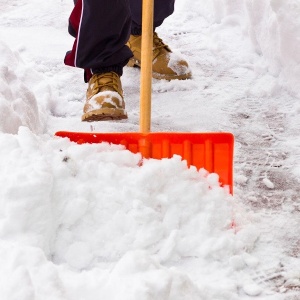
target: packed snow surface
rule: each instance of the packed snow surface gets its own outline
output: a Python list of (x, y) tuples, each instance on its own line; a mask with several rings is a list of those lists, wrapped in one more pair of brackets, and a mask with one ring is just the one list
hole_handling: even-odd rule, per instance
[(152, 131), (179, 132), (232, 132), (235, 137), (234, 172), (234, 196), (220, 186), (217, 174), (210, 174), (204, 169), (189, 168), (179, 156), (161, 160), (142, 160), (140, 155), (131, 153), (119, 145), (100, 144), (78, 145), (62, 138), (53, 137), (57, 130), (96, 132), (133, 132), (139, 130), (139, 70), (125, 67), (122, 78), (128, 120), (114, 122), (81, 123), (86, 87), (81, 70), (63, 66), (64, 53), (72, 47), (73, 40), (67, 33), (67, 21), (74, 1), (58, 0), (48, 2), (37, 0), (2, 1), (0, 5), (0, 231), (0, 300), (86, 300), (103, 299), (126, 300), (226, 300), (245, 299), (300, 300), (300, 294), (300, 135), (300, 38), (300, 0), (177, 0), (175, 13), (156, 31), (177, 55), (187, 59), (194, 77), (187, 81), (153, 80), (152, 109)]

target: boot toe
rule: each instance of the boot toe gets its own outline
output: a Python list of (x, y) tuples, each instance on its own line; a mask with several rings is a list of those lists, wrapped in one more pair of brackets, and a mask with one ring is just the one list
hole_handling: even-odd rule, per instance
[(192, 75), (191, 71), (187, 62), (179, 55), (172, 52), (169, 52), (156, 58), (153, 63), (153, 77), (157, 79), (175, 80), (176, 79), (181, 80), (190, 79)]
[(84, 106), (83, 112), (82, 121), (93, 121), (114, 120), (127, 119), (127, 114), (125, 110), (125, 103), (123, 97), (123, 93), (120, 79), (119, 75), (113, 72), (109, 72), (104, 74), (94, 74), (90, 80), (86, 96), (86, 102)]

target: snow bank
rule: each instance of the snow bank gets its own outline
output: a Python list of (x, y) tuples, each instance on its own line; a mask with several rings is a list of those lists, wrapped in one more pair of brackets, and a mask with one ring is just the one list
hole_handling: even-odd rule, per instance
[(255, 0), (251, 1), (246, 1), (246, 7), (248, 18), (249, 33), (253, 43), (258, 52), (261, 53), (268, 63), (270, 73), (275, 76), (279, 75), (282, 82), (285, 85), (292, 91), (300, 94), (300, 87), (298, 83), (300, 76), (300, 21), (299, 17), (300, 11), (300, 2), (297, 0)]
[[(7, 295), (2, 299), (18, 299), (19, 294), (24, 299), (55, 299), (78, 299), (79, 295), (84, 299), (93, 299), (96, 295), (111, 299), (208, 299), (204, 296), (212, 294), (210, 299), (235, 299), (237, 288), (233, 278), (231, 284), (221, 287), (219, 291), (210, 286), (212, 281), (228, 281), (228, 271), (247, 267), (243, 255), (253, 249), (257, 236), (255, 230), (240, 219), (237, 206), (225, 189), (219, 186), (216, 174), (208, 174), (204, 170), (188, 169), (185, 163), (178, 157), (162, 160), (147, 160), (140, 167), (140, 155), (132, 153), (117, 145), (98, 144), (94, 145), (75, 145), (66, 139), (35, 136), (27, 127), (21, 127), (18, 135), (0, 134), (0, 166), (1, 170), (0, 211), (1, 264), (0, 295)], [(179, 261), (198, 265), (196, 274), (190, 273), (188, 277), (180, 266), (175, 267)], [(13, 287), (17, 284), (23, 288), (17, 291)], [(233, 218), (239, 227), (232, 228)]]
[[(44, 81), (40, 74), (35, 71), (23, 62), (18, 52), (13, 52), (7, 45), (2, 42), (0, 42), (0, 118), (0, 131), (7, 133), (17, 133), (20, 126), (26, 126), (36, 133), (39, 133), (43, 132), (46, 120), (45, 110), (49, 97), (49, 93), (50, 89)], [(40, 94), (39, 105), (37, 102), (36, 93)]]
[[(299, 0), (229, 0), (197, 1), (187, 0), (177, 4), (179, 10), (185, 12), (184, 17), (185, 19), (197, 18), (200, 23), (199, 16), (200, 15), (212, 24), (207, 33), (218, 46), (217, 50), (221, 54), (223, 50), (228, 50), (228, 45), (224, 46), (224, 42), (230, 44), (230, 40), (224, 41), (229, 37), (226, 33), (227, 28), (231, 28), (231, 34), (234, 27), (239, 28), (239, 33), (236, 34), (236, 39), (248, 39), (259, 56), (263, 58), (262, 62), (258, 57), (250, 62), (255, 65), (257, 70), (264, 72), (268, 71), (271, 75), (279, 79), (280, 84), (284, 86), (291, 92), (300, 95), (300, 86), (298, 83), (300, 76), (300, 21), (299, 17), (300, 13), (300, 4)], [(211, 47), (209, 42), (206, 47)], [(191, 28), (192, 32), (197, 28)], [(237, 45), (234, 41), (232, 44)]]

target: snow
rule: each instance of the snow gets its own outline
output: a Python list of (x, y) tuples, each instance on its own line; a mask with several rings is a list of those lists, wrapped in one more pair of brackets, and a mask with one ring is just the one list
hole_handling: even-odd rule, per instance
[(125, 68), (122, 79), (128, 120), (113, 122), (82, 123), (81, 118), (86, 88), (81, 70), (63, 66), (64, 53), (72, 47), (73, 39), (67, 35), (67, 19), (74, 2), (63, 0), (47, 2), (18, 0), (0, 3), (0, 216), (0, 299), (7, 300), (125, 299), (216, 300), (255, 299), (290, 300), (300, 299), (300, 217), (299, 185), (300, 181), (299, 99), (300, 95), (300, 39), (300, 0), (252, 0), (176, 1), (176, 11), (157, 31), (172, 50), (188, 60), (194, 77), (187, 81), (153, 80), (152, 131), (193, 132), (227, 131), (235, 134), (235, 176), (234, 197), (218, 185), (218, 174), (208, 174), (204, 169), (187, 168), (186, 163), (176, 156), (171, 159), (141, 161), (140, 155), (131, 153), (119, 145), (98, 144), (92, 145), (78, 145), (53, 135), (58, 130), (113, 132), (139, 131), (139, 69)]
[(101, 95), (106, 98), (104, 98), (102, 103), (100, 104), (98, 103), (96, 99), (98, 95), (99, 94), (96, 94), (92, 97), (89, 100), (89, 106), (87, 110), (87, 112), (89, 112), (96, 109), (101, 109), (103, 104), (110, 104), (113, 106), (115, 106), (116, 105), (114, 101), (111, 99), (113, 98), (117, 99), (120, 102), (118, 103), (122, 103), (122, 97), (116, 92), (108, 91), (104, 91), (100, 93), (102, 94)]

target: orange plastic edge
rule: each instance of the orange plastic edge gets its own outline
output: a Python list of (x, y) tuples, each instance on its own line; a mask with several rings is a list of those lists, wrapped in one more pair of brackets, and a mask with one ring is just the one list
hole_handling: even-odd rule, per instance
[(155, 132), (147, 133), (128, 132), (122, 133), (88, 133), (76, 132), (60, 131), (55, 134), (56, 136), (69, 138), (70, 140), (79, 144), (86, 143), (98, 143), (105, 142), (115, 144), (121, 144), (127, 149), (134, 153), (140, 152), (144, 158), (150, 158), (159, 159), (166, 158), (170, 158), (175, 154), (180, 155), (182, 159), (187, 161), (188, 166), (193, 165), (198, 169), (205, 168), (208, 172), (218, 174), (220, 182), (222, 186), (228, 186), (231, 194), (233, 194), (233, 162), (234, 136), (230, 133), (159, 133)]

